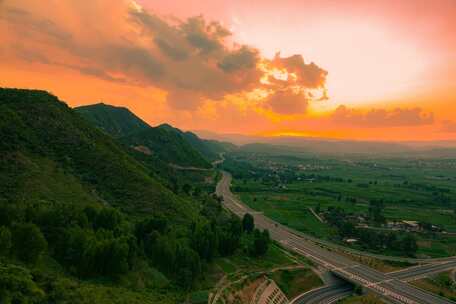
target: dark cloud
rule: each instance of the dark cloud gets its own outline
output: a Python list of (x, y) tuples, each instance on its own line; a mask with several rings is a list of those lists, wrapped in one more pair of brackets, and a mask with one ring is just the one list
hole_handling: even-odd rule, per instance
[(228, 54), (219, 62), (218, 66), (224, 71), (228, 72), (232, 72), (245, 69), (252, 69), (256, 68), (256, 66), (259, 60), (259, 54), (257, 50), (250, 48), (246, 46), (242, 46), (239, 50), (236, 50)]
[(198, 16), (190, 18), (179, 26), (183, 34), (191, 45), (202, 52), (204, 54), (208, 54), (215, 51), (224, 49), (223, 39), (231, 34), (230, 32), (217, 22), (212, 22), (207, 24), (205, 19), (201, 16)]
[(289, 89), (284, 90), (280, 90), (267, 97), (264, 103), (266, 107), (279, 114), (288, 115), (306, 113), (309, 104), (309, 100), (304, 92), (295, 92)]
[(147, 49), (139, 46), (131, 45), (133, 46), (123, 45), (111, 45), (104, 48), (102, 52), (105, 55), (99, 59), (104, 61), (106, 69), (112, 69), (126, 73), (135, 76), (139, 79), (143, 79), (146, 81), (155, 81), (162, 77), (165, 72), (165, 68), (161, 62)]
[[(199, 105), (196, 99), (202, 100), (206, 98), (213, 99), (221, 99), (227, 94), (232, 94), (251, 89), (258, 85), (261, 74), (257, 67), (260, 58), (258, 50), (244, 46), (240, 46), (231, 50), (225, 46), (224, 39), (231, 34), (217, 22), (206, 22), (202, 16), (190, 18), (183, 22), (177, 21), (175, 25), (145, 11), (130, 11), (131, 20), (140, 26), (143, 37), (153, 37), (153, 43), (162, 55), (161, 59), (166, 71), (166, 77), (160, 81), (161, 87), (168, 91), (168, 100), (171, 105), (180, 109), (188, 109)], [(178, 105), (185, 100), (190, 100), (187, 105)], [(183, 92), (189, 94), (189, 98), (183, 98)]]
[(0, 19), (5, 21), (23, 36), (26, 36), (35, 39), (45, 36), (54, 40), (54, 42), (58, 41), (62, 42), (71, 39), (72, 35), (60, 27), (53, 21), (49, 18), (36, 16), (31, 12), (30, 12), (25, 9), (4, 5), (0, 11)]
[(393, 110), (378, 109), (374, 109), (364, 112), (349, 108), (341, 104), (332, 115), (332, 120), (338, 123), (362, 127), (392, 127), (413, 126), (428, 125), (434, 123), (434, 117), (433, 113), (426, 113), (420, 108), (397, 108)]
[(161, 38), (158, 37), (154, 39), (154, 41), (158, 48), (166, 55), (173, 59), (178, 61), (187, 59), (188, 57), (188, 53), (183, 49), (177, 47), (173, 45), (167, 41)]
[(83, 74), (95, 77), (106, 80), (111, 82), (122, 83), (129, 83), (126, 79), (118, 77), (115, 77), (108, 74), (104, 71), (97, 68), (86, 66), (87, 67), (75, 66), (66, 66), (69, 68), (74, 69), (78, 71), (82, 74)]
[[(9, 48), (8, 53), (17, 59), (68, 68), (90, 76), (113, 82), (155, 87), (166, 91), (168, 103), (175, 109), (186, 110), (194, 110), (205, 100), (219, 100), (230, 94), (240, 95), (258, 88), (268, 91), (268, 98), (265, 102), (271, 110), (289, 114), (305, 111), (308, 101), (314, 99), (308, 90), (324, 88), (327, 72), (312, 63), (306, 65), (301, 54), (283, 58), (278, 54), (271, 60), (261, 57), (257, 49), (244, 45), (233, 44), (228, 48), (227, 38), (232, 34), (218, 22), (208, 22), (201, 16), (193, 17), (186, 20), (167, 19), (148, 12), (124, 0), (58, 1), (55, 5), (36, 0), (6, 0), (7, 5), (0, 10), (0, 19), (10, 27), (9, 40), (5, 40), (0, 48), (2, 52)], [(267, 72), (260, 65), (273, 69), (284, 69), (293, 74), (287, 81), (271, 78), (268, 86), (259, 82)], [(110, 13), (106, 14), (105, 7), (110, 7)], [(20, 52), (15, 50), (16, 45), (20, 47)]]

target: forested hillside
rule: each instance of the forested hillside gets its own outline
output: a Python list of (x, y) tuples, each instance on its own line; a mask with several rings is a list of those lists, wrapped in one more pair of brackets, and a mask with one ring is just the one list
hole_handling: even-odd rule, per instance
[(183, 138), (180, 134), (173, 131), (160, 128), (149, 128), (149, 129), (131, 134), (131, 135), (120, 138), (120, 141), (129, 147), (151, 157), (156, 157), (168, 164), (206, 168), (210, 168), (211, 166), (209, 162)]
[(102, 103), (85, 106), (75, 108), (75, 111), (79, 113), (92, 123), (107, 133), (115, 137), (121, 137), (150, 128), (150, 126), (126, 108), (109, 105)]
[(151, 127), (144, 122), (138, 117), (127, 109), (104, 104), (95, 104), (75, 108), (75, 110), (90, 122), (105, 132), (116, 138), (129, 147), (148, 156), (140, 156), (141, 161), (146, 160), (147, 165), (153, 163), (159, 167), (164, 165), (159, 163), (161, 161), (167, 164), (173, 164), (183, 166), (209, 168), (211, 162), (220, 158), (220, 153), (231, 151), (237, 147), (229, 143), (212, 140), (205, 140), (200, 138), (192, 132), (184, 132), (168, 124), (163, 124), (157, 127)]
[(147, 167), (133, 158), (121, 144), (86, 121), (65, 104), (46, 92), (0, 88), (0, 303), (167, 303), (182, 302), (186, 294), (204, 279), (206, 266), (214, 257), (230, 255), (239, 250), (243, 233), (241, 222), (224, 211), (218, 201), (205, 192), (187, 190), (173, 192), (163, 185)]
[[(209, 159), (207, 159), (185, 139), (180, 130), (172, 128), (151, 127), (126, 108), (118, 107), (102, 104), (97, 104), (75, 108), (75, 110), (92, 124), (117, 139), (131, 149), (130, 153), (141, 161), (145, 160), (147, 165), (154, 164), (150, 169), (155, 169), (172, 164), (183, 166), (189, 166), (206, 168), (210, 168)], [(142, 153), (144, 155), (139, 155), (131, 150)]]
[(210, 161), (214, 161), (220, 158), (220, 153), (222, 153), (234, 150), (236, 146), (230, 143), (226, 142), (222, 142), (214, 140), (207, 140), (199, 138), (197, 135), (191, 132), (184, 132), (177, 128), (172, 127), (168, 124), (161, 124), (158, 128), (169, 130), (181, 135), (193, 148), (203, 155), (206, 159)]

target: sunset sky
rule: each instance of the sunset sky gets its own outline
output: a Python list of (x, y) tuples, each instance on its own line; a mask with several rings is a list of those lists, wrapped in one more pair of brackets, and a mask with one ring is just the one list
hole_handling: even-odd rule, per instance
[(165, 122), (186, 130), (207, 130), (212, 132), (270, 136), (278, 135), (377, 140), (456, 140), (456, 0), (428, 0), (328, 1), (281, 0), (245, 1), (193, 0), (189, 1), (127, 0), (0, 0), (0, 86), (43, 89), (52, 92), (73, 107), (100, 102), (127, 107), (153, 126)]

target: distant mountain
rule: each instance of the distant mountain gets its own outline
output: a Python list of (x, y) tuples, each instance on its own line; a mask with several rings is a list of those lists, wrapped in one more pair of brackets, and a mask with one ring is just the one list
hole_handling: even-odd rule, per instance
[(179, 129), (175, 128), (168, 124), (163, 124), (158, 127), (159, 128), (175, 132), (182, 135), (185, 139), (191, 146), (202, 154), (207, 160), (212, 161), (216, 160), (220, 158), (219, 154), (222, 153), (231, 151), (237, 148), (232, 144), (227, 142), (223, 142), (215, 140), (207, 140), (199, 138), (195, 133), (189, 132), (184, 132)]
[(208, 131), (195, 131), (199, 136), (219, 140), (227, 140), (240, 145), (239, 151), (259, 153), (297, 153), (311, 155), (317, 155), (321, 154), (338, 156), (343, 155), (389, 156), (400, 157), (404, 156), (421, 157), (456, 157), (456, 141), (442, 141), (402, 142), (346, 140), (323, 138), (299, 137), (275, 136), (277, 137), (252, 136), (237, 134), (219, 134)]
[(53, 96), (43, 91), (18, 90), (14, 89), (0, 89), (0, 173), (1, 198), (11, 201), (28, 200), (66, 201), (78, 204), (89, 202), (107, 204), (118, 207), (124, 211), (138, 213), (155, 211), (173, 214), (184, 218), (192, 213), (185, 209), (186, 204), (152, 177), (147, 169), (132, 157), (109, 136), (95, 128), (65, 104)]
[(92, 123), (107, 133), (115, 137), (122, 137), (134, 133), (146, 130), (151, 127), (125, 107), (117, 107), (101, 103), (92, 105), (77, 107), (74, 110), (79, 113)]

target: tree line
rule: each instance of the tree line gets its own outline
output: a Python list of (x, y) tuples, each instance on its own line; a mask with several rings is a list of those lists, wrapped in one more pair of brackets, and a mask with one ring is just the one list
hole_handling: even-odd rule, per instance
[(242, 220), (224, 211), (216, 200), (210, 199), (203, 206), (200, 216), (187, 227), (176, 225), (166, 217), (158, 213), (134, 222), (116, 209), (109, 207), (92, 206), (80, 207), (61, 204), (29, 204), (22, 206), (14, 204), (0, 204), (0, 260), (16, 260), (26, 265), (34, 265), (45, 255), (51, 256), (70, 274), (82, 279), (102, 277), (116, 279), (134, 268), (140, 260), (144, 260), (164, 274), (178, 285), (189, 290), (201, 276), (206, 263), (210, 263), (216, 256), (229, 256), (241, 251), (252, 256), (261, 256), (267, 252), (270, 243), (269, 232), (255, 229), (254, 218), (247, 213)]

